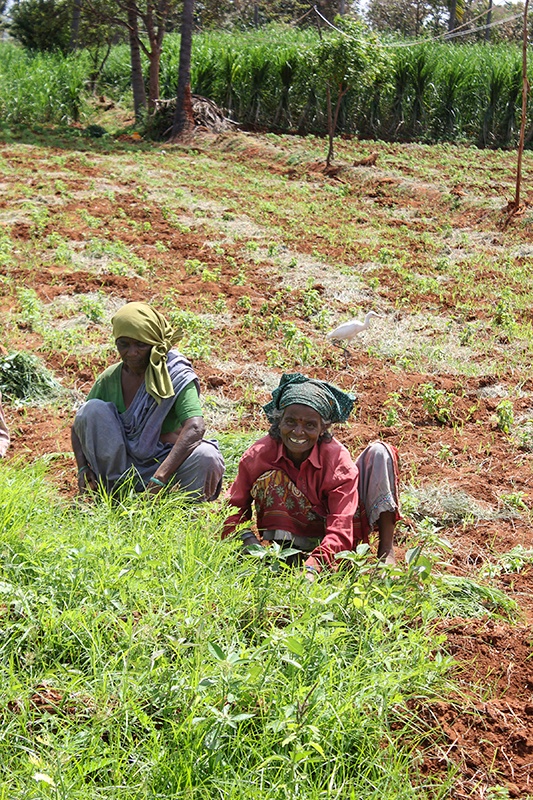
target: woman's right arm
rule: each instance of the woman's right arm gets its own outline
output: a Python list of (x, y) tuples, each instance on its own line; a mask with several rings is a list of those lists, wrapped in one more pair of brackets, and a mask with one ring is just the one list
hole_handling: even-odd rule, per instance
[(237, 509), (234, 513), (227, 517), (224, 523), (221, 538), (226, 538), (232, 534), (240, 523), (252, 520), (252, 500), (251, 489), (253, 484), (253, 480), (247, 465), (246, 454), (240, 459), (237, 476), (230, 488), (227, 495), (228, 504)]
[(78, 487), (80, 493), (84, 492), (89, 488), (93, 490), (97, 490), (97, 478), (90, 466), (85, 456), (79, 439), (73, 427), (71, 429), (71, 441), (78, 471), (77, 475)]

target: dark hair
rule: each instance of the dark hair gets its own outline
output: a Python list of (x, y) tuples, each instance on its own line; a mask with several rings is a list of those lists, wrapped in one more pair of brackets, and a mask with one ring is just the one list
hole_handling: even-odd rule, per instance
[[(271, 417), (272, 423), (268, 433), (271, 437), (277, 441), (281, 441), (281, 437), (279, 425), (285, 409), (281, 410), (278, 409), (271, 412)], [(319, 437), (319, 442), (323, 441), (330, 442), (333, 437), (329, 430), (329, 426), (331, 425), (331, 420), (326, 420), (320, 416), (322, 424), (327, 427)]]

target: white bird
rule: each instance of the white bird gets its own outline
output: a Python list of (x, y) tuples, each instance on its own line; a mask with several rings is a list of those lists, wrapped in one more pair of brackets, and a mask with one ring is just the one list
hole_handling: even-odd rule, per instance
[(337, 344), (335, 340), (342, 341), (350, 341), (363, 331), (368, 329), (370, 325), (370, 321), (372, 317), (381, 317), (381, 315), (373, 311), (369, 311), (365, 316), (364, 323), (356, 319), (352, 319), (345, 322), (327, 334), (327, 339), (331, 340), (338, 346), (343, 347), (346, 363), (348, 363), (347, 353), (349, 352), (345, 345)]

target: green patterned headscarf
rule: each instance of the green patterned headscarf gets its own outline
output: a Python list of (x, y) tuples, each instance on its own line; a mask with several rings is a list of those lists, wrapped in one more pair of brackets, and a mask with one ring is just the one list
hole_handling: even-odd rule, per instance
[(279, 385), (272, 393), (272, 401), (265, 405), (263, 409), (269, 421), (273, 422), (273, 413), (277, 410), (282, 410), (293, 404), (300, 404), (308, 406), (318, 412), (322, 419), (331, 421), (335, 423), (346, 421), (353, 408), (355, 401), (355, 395), (343, 391), (334, 385), (324, 381), (311, 379), (299, 373), (283, 374)]
[(179, 338), (162, 315), (146, 303), (138, 302), (130, 302), (123, 306), (112, 318), (113, 334), (115, 340), (121, 337), (127, 337), (152, 345), (149, 364), (145, 374), (145, 386), (148, 393), (160, 404), (161, 400), (173, 396), (174, 392), (166, 361), (166, 355)]

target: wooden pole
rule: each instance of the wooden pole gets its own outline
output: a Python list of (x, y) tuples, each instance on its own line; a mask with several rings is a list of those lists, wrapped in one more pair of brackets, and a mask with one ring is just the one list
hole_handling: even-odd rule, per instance
[(523, 30), (522, 78), (523, 80), (522, 93), (522, 108), (520, 134), (519, 140), (517, 170), (515, 199), (513, 205), (514, 214), (518, 211), (520, 204), (520, 195), (522, 172), (522, 161), (524, 146), (528, 94), (529, 92), (529, 84), (527, 76), (527, 56), (528, 34), (528, 10), (529, 0), (525, 0)]

